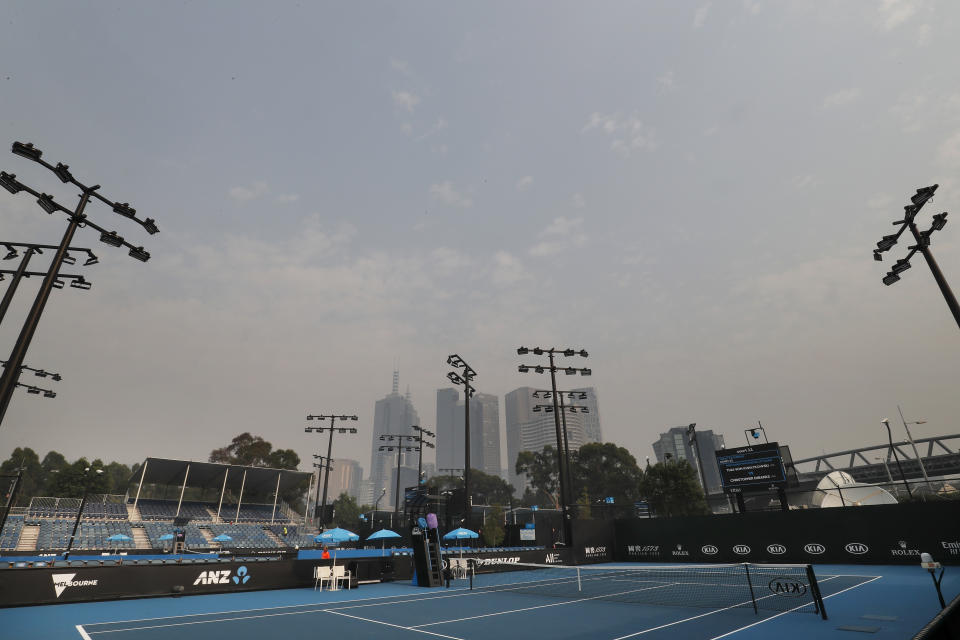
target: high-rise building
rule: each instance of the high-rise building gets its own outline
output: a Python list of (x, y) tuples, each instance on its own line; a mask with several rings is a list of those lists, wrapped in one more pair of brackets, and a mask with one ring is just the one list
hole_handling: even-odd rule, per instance
[[(404, 396), (399, 394), (399, 372), (394, 370), (392, 392), (376, 402), (371, 447), (371, 457), (370, 478), (374, 492), (378, 497), (382, 487), (388, 490), (381, 503), (381, 507), (396, 504), (395, 488), (395, 469), (397, 465), (398, 456), (396, 451), (379, 451), (380, 446), (408, 444), (405, 442), (380, 440), (380, 436), (389, 435), (416, 435), (411, 426), (419, 424), (419, 417), (410, 399), (409, 392)], [(400, 467), (412, 468), (415, 477), (418, 461), (417, 452), (402, 452), (400, 456)]]
[[(703, 477), (706, 483), (705, 489), (707, 493), (717, 493), (722, 491), (720, 476), (715, 454), (716, 450), (724, 448), (724, 439), (722, 435), (716, 434), (711, 430), (696, 430), (696, 441), (703, 467)], [(678, 426), (660, 434), (660, 438), (652, 445), (658, 462), (664, 462), (668, 453), (674, 461), (687, 460), (696, 470), (698, 466), (697, 454), (687, 436), (688, 426)], [(698, 470), (698, 483), (701, 477)]]
[(571, 390), (577, 392), (586, 393), (587, 397), (586, 399), (575, 398), (569, 402), (578, 406), (584, 406), (588, 408), (588, 413), (581, 415), (580, 419), (583, 425), (585, 443), (603, 443), (597, 394), (595, 388), (590, 387)]
[(497, 396), (489, 394), (478, 393), (470, 400), (471, 418), (471, 468), (480, 470), (490, 475), (499, 476), (501, 470), (500, 439), (499, 400)]
[(463, 468), (463, 448), (462, 407), (460, 411), (461, 416), (459, 429), (457, 424), (459, 393), (456, 389), (451, 388), (437, 389), (436, 416), (436, 465), (437, 469)]
[(328, 503), (333, 503), (342, 493), (346, 493), (356, 500), (360, 500), (362, 489), (362, 469), (358, 461), (347, 459), (334, 459), (329, 475), (328, 494)]
[[(477, 393), (470, 400), (471, 450), (471, 468), (480, 470), (486, 473), (499, 476), (501, 463), (500, 456), (500, 439), (499, 398), (493, 395)], [(459, 392), (451, 388), (437, 390), (437, 419), (436, 424), (437, 470), (448, 469), (463, 469), (465, 461), (464, 439), (465, 431), (464, 417), (465, 411), (465, 403), (459, 399)]]
[[(557, 450), (556, 422), (555, 413), (534, 412), (533, 408), (537, 403), (548, 404), (531, 396), (535, 389), (528, 387), (522, 387), (506, 394), (506, 421), (509, 480), (517, 490), (517, 494), (521, 495), (529, 485), (525, 476), (516, 474), (516, 461), (520, 451), (541, 451), (547, 444)], [(567, 445), (571, 452), (576, 451), (587, 441), (582, 417), (590, 414), (567, 413), (561, 418), (566, 421)]]

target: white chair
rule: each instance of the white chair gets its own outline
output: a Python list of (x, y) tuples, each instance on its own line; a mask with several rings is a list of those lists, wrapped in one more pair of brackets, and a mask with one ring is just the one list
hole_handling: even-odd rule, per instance
[(350, 572), (346, 570), (344, 565), (333, 566), (332, 579), (333, 589), (336, 589), (336, 585), (346, 580), (348, 591), (350, 588)]
[(325, 582), (329, 583), (332, 588), (334, 584), (330, 566), (315, 566), (314, 571), (315, 585), (314, 590), (316, 590), (319, 582), (320, 589), (323, 590), (323, 583)]

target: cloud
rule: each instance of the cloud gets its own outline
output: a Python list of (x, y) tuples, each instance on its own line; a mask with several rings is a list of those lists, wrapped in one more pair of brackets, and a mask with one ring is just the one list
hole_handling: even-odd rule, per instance
[(228, 193), (230, 198), (240, 203), (244, 203), (262, 196), (266, 194), (269, 190), (267, 183), (262, 181), (256, 181), (250, 186), (240, 186), (232, 187)]
[(911, 18), (918, 11), (920, 3), (919, 0), (883, 0), (880, 4), (879, 10), (881, 28), (885, 31), (891, 31)]
[(390, 66), (395, 70), (406, 76), (412, 75), (412, 72), (409, 63), (392, 57), (389, 61)]
[(462, 193), (449, 181), (431, 185), (428, 192), (437, 200), (446, 205), (464, 208), (468, 208), (473, 205), (473, 201), (466, 195)]
[(845, 106), (857, 100), (861, 94), (860, 88), (848, 88), (829, 95), (823, 99), (823, 109), (830, 109)]
[(698, 29), (702, 28), (706, 21), (712, 3), (708, 2), (695, 10), (693, 21), (693, 28)]
[(571, 204), (574, 208), (581, 209), (586, 206), (585, 197), (580, 193), (578, 192), (572, 195)]
[(499, 286), (503, 286), (514, 285), (521, 281), (531, 277), (519, 259), (505, 251), (498, 251), (493, 258), (493, 263), (490, 274), (492, 281)]
[(662, 91), (668, 93), (676, 89), (676, 83), (675, 74), (671, 69), (658, 76), (657, 82), (660, 86)]
[(949, 167), (960, 167), (960, 129), (951, 136), (942, 142), (938, 149), (938, 160)]
[(887, 209), (893, 206), (894, 200), (889, 194), (883, 193), (878, 193), (868, 199), (866, 205), (869, 209), (876, 210), (880, 210)]
[(929, 43), (932, 30), (930, 24), (922, 24), (917, 30), (917, 45), (922, 47), (925, 46)]
[(584, 219), (580, 217), (576, 218), (567, 218), (562, 216), (555, 218), (539, 235), (540, 241), (529, 250), (530, 256), (545, 257), (558, 254), (574, 247), (582, 246), (586, 241), (586, 237), (582, 232)]
[(518, 191), (523, 191), (532, 185), (533, 181), (533, 177), (528, 175), (523, 177), (518, 180), (515, 186)]
[(276, 199), (277, 202), (281, 204), (288, 204), (299, 201), (299, 194), (280, 194)]
[(448, 128), (448, 122), (444, 118), (440, 117), (425, 133), (415, 138), (419, 141), (445, 130)]
[(640, 118), (635, 114), (628, 116), (622, 116), (618, 114), (606, 115), (594, 111), (580, 132), (585, 133), (597, 130), (612, 138), (611, 143), (611, 149), (627, 157), (635, 150), (655, 151), (658, 146), (655, 129), (644, 124)]
[(408, 135), (412, 135), (413, 128), (412, 124), (408, 122), (404, 122), (401, 126), (401, 130), (404, 134)]
[(411, 113), (420, 102), (420, 98), (416, 95), (407, 91), (395, 91), (392, 95), (393, 101), (396, 106), (405, 110)]

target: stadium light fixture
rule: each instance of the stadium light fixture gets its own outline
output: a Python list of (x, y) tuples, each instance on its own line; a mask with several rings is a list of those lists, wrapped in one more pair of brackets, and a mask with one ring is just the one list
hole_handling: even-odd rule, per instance
[(42, 151), (34, 147), (33, 143), (23, 143), (15, 141), (12, 146), (12, 153), (35, 161), (39, 161), (42, 155)]
[(522, 364), (518, 366), (518, 371), (521, 373), (525, 373), (529, 372), (530, 368), (529, 366)]
[(23, 190), (23, 185), (16, 180), (16, 175), (0, 171), (0, 186), (2, 186), (8, 191), (13, 194), (18, 193)]
[(6, 243), (5, 247), (7, 248), (8, 252), (3, 259), (6, 260), (10, 260), (19, 257), (19, 253), (16, 248)]
[(142, 224), (143, 228), (152, 236), (160, 231), (155, 223), (155, 220), (151, 218), (146, 218)]
[(64, 183), (69, 183), (74, 181), (73, 175), (70, 173), (68, 165), (59, 162), (53, 170), (53, 171), (58, 178)]
[(877, 242), (877, 250), (882, 252), (887, 251), (895, 245), (897, 241), (897, 235), (887, 235)]
[(41, 208), (49, 214), (52, 214), (60, 209), (59, 205), (54, 201), (52, 196), (44, 193), (40, 195), (37, 201)]
[(52, 284), (53, 288), (59, 289), (63, 289), (65, 285), (64, 282), (59, 278), (57, 278), (52, 281)]
[(143, 262), (147, 262), (150, 258), (150, 254), (141, 246), (137, 247), (131, 248), (128, 253), (129, 256), (134, 258)]
[(900, 280), (900, 276), (899, 276), (891, 272), (886, 274), (886, 275), (882, 280), (883, 284), (889, 286), (895, 283)]
[(517, 349), (517, 354), (520, 355), (526, 355), (529, 353), (529, 349), (525, 347), (522, 346)]
[(940, 230), (944, 228), (947, 220), (947, 212), (941, 212), (943, 213), (933, 215), (933, 223), (931, 229), (934, 230)]
[(87, 250), (88, 256), (84, 263), (84, 266), (89, 266), (93, 265), (98, 264), (99, 260), (97, 256), (91, 251)]
[(124, 244), (125, 240), (114, 231), (101, 233), (100, 241), (108, 245), (115, 247), (119, 247)]
[(136, 209), (130, 207), (129, 203), (114, 203), (112, 207), (113, 211), (119, 214), (129, 218), (134, 218), (136, 214)]
[(591, 376), (592, 374), (592, 369), (588, 368), (584, 368), (580, 369), (580, 374), (583, 376)]
[(897, 261), (891, 268), (891, 272), (895, 274), (899, 274), (908, 269), (912, 267), (910, 263), (906, 258), (904, 258)]
[(575, 350), (571, 348), (570, 348), (563, 350), (563, 355), (568, 357), (573, 356), (576, 354)]
[(933, 196), (939, 185), (935, 184), (930, 186), (917, 189), (915, 195), (911, 196), (911, 201), (914, 205), (919, 207), (922, 206)]

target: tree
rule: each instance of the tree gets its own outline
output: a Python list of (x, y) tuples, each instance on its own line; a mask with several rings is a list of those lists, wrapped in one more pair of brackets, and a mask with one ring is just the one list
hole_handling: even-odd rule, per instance
[(353, 531), (360, 530), (360, 519), (361, 510), (354, 498), (343, 491), (333, 503), (334, 516), (337, 526)]
[(498, 476), (492, 475), (476, 469), (471, 469), (471, 488), (475, 504), (495, 504), (502, 505), (511, 503), (513, 494), (515, 490), (513, 486)]
[(272, 445), (259, 436), (252, 436), (248, 431), (234, 437), (229, 445), (212, 451), (209, 457), (209, 461), (214, 463), (231, 464), (246, 466), (253, 466), (266, 467), (270, 466), (270, 457)]
[(538, 498), (542, 500), (547, 499), (555, 508), (559, 508), (558, 460), (556, 451), (548, 444), (540, 452), (523, 451), (519, 452), (515, 469), (517, 474), (521, 474), (527, 476)]
[(685, 460), (656, 463), (642, 474), (640, 485), (641, 495), (645, 497), (655, 515), (662, 516), (700, 515), (710, 513), (705, 497), (697, 478), (697, 471)]
[(571, 495), (587, 496), (589, 502), (601, 501), (608, 497), (613, 497), (615, 504), (631, 504), (638, 499), (641, 479), (643, 474), (634, 457), (628, 450), (613, 443), (590, 443), (582, 446), (572, 457), (571, 466), (572, 485)]
[[(43, 483), (43, 474), (39, 457), (32, 449), (17, 447), (12, 453), (9, 458), (0, 465), (0, 475), (12, 476), (16, 475), (19, 469), (23, 469), (20, 480), (20, 486), (17, 492), (17, 500), (14, 506), (24, 506), (28, 504), (31, 497), (36, 496)], [(5, 505), (8, 498), (8, 491), (12, 489), (14, 478), (2, 478), (0, 482), (3, 494), (0, 498), (0, 505)]]
[(502, 508), (498, 505), (494, 505), (485, 515), (482, 528), (482, 537), (484, 544), (488, 547), (494, 547), (500, 545), (504, 539), (505, 531), (503, 524), (504, 517)]

